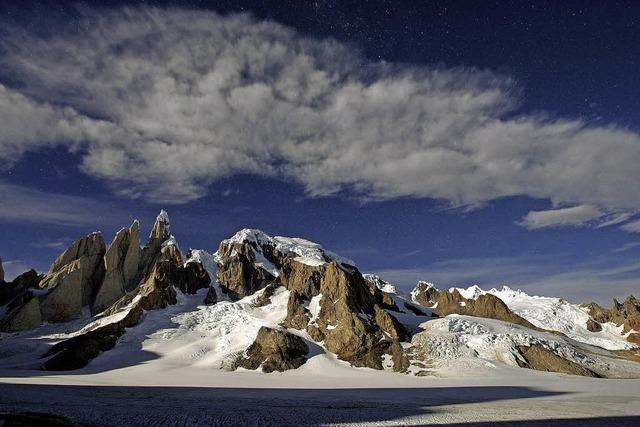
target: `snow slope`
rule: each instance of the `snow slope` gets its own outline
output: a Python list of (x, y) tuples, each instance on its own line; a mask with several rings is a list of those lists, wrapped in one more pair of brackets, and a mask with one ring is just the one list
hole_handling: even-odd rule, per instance
[(577, 341), (611, 350), (628, 349), (635, 348), (634, 344), (628, 342), (622, 334), (622, 327), (617, 327), (612, 323), (602, 324), (602, 331), (592, 332), (587, 329), (588, 313), (580, 306), (559, 298), (536, 296), (531, 296), (520, 290), (515, 290), (505, 286), (500, 289), (493, 289), (485, 291), (476, 285), (466, 288), (451, 288), (450, 291), (457, 289), (464, 298), (474, 299), (483, 294), (492, 294), (499, 298), (507, 305), (509, 309), (527, 320), (536, 326), (544, 329), (558, 331)]

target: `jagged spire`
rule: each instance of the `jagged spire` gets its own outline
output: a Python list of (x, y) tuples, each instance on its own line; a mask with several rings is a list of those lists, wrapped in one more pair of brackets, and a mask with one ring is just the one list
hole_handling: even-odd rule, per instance
[(154, 225), (152, 229), (150, 234), (149, 239), (158, 241), (163, 242), (168, 239), (171, 235), (170, 224), (169, 216), (165, 210), (161, 210), (157, 217)]

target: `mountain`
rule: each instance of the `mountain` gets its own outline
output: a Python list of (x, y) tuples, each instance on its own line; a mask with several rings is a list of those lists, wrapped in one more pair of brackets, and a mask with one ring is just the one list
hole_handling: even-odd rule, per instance
[(484, 291), (480, 287), (440, 289), (428, 282), (419, 282), (408, 296), (379, 276), (361, 273), (354, 262), (305, 239), (271, 236), (259, 230), (244, 229), (219, 244), (215, 253), (192, 249), (182, 253), (174, 236), (167, 212), (160, 212), (143, 247), (140, 242), (140, 224), (136, 221), (117, 232), (108, 247), (99, 232), (78, 239), (54, 261), (47, 273), (27, 272), (7, 283), (0, 274), (0, 359), (4, 367), (21, 371), (38, 370), (114, 369), (143, 362), (234, 371), (299, 371), (314, 375), (360, 368), (391, 371), (413, 376), (453, 376), (486, 369), (523, 368), (592, 377), (640, 378), (640, 302), (633, 296), (607, 310), (594, 303), (579, 305), (557, 298), (533, 296), (506, 287)]

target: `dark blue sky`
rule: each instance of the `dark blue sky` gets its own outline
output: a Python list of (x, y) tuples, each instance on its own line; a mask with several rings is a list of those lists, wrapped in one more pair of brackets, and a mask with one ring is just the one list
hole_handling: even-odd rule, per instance
[[(520, 195), (493, 198), (472, 209), (451, 206), (447, 200), (404, 194), (373, 201), (349, 186), (330, 196), (312, 197), (303, 181), (287, 176), (267, 176), (242, 172), (207, 180), (207, 193), (196, 199), (177, 204), (157, 203), (153, 197), (131, 198), (122, 196), (122, 182), (115, 191), (113, 181), (81, 167), (86, 149), (81, 145), (53, 144), (25, 150), (0, 172), (0, 251), (7, 272), (14, 273), (27, 266), (44, 270), (63, 247), (74, 239), (98, 228), (109, 242), (115, 231), (137, 217), (147, 231), (160, 207), (168, 210), (174, 232), (183, 250), (192, 247), (215, 251), (218, 242), (243, 227), (256, 227), (270, 234), (302, 236), (355, 260), (362, 270), (382, 272), (408, 290), (418, 277), (444, 285), (499, 285), (506, 283), (540, 293), (600, 301), (640, 290), (640, 235), (612, 226), (598, 228), (594, 225), (529, 229), (517, 224), (528, 212), (553, 209), (549, 197), (536, 197), (535, 189)], [(580, 119), (588, 126), (615, 126), (635, 134), (640, 130), (640, 31), (640, 2), (544, 2), (506, 1), (488, 2), (324, 2), (225, 2), (147, 2), (135, 4), (193, 9), (212, 9), (224, 15), (234, 12), (249, 12), (257, 21), (270, 20), (294, 29), (300, 36), (323, 40), (330, 37), (361, 52), (368, 62), (384, 61), (402, 67), (418, 66), (448, 70), (460, 67), (486, 70), (515, 82), (510, 93), (517, 106), (504, 114), (503, 119), (525, 115), (555, 119)], [(0, 8), (0, 21), (33, 32), (71, 24), (81, 16), (73, 2), (6, 2)], [(0, 83), (39, 100), (40, 85), (11, 73), (0, 73)], [(31, 210), (64, 210), (65, 206), (80, 211), (79, 217), (65, 222), (59, 215), (35, 215)], [(133, 2), (101, 1), (98, 13), (106, 6), (118, 8)], [(579, 205), (584, 199), (566, 200), (560, 206)], [(635, 216), (635, 206), (624, 206)], [(24, 209), (23, 215), (10, 205)], [(47, 92), (46, 101), (55, 104)]]

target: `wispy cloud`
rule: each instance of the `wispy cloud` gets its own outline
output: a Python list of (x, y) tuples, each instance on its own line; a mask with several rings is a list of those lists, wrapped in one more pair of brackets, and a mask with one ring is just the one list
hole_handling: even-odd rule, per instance
[(40, 191), (22, 186), (4, 183), (0, 180), (0, 221), (43, 223), (51, 224), (80, 226), (86, 225), (111, 224), (114, 217), (121, 215), (121, 211), (111, 204), (88, 198)]
[(640, 220), (636, 220), (625, 224), (621, 227), (621, 228), (627, 231), (636, 233), (640, 232)]
[(639, 247), (640, 247), (640, 242), (630, 242), (612, 250), (612, 252), (616, 253), (625, 252), (634, 248)]
[[(0, 129), (0, 156), (7, 165), (27, 151), (54, 144), (70, 145), (82, 153), (82, 170), (107, 181), (118, 194), (180, 204), (206, 195), (210, 182), (239, 173), (261, 174), (295, 180), (303, 185), (310, 195), (329, 195), (349, 188), (372, 200), (407, 196), (442, 199), (454, 206), (476, 206), (500, 197), (519, 195), (550, 199), (556, 204), (593, 207), (590, 212), (563, 212), (579, 216), (561, 223), (577, 225), (600, 210), (626, 212), (640, 209), (640, 135), (615, 124), (594, 126), (579, 120), (516, 113), (522, 91), (511, 77), (469, 68), (438, 68), (371, 62), (354, 49), (332, 40), (308, 39), (291, 29), (272, 22), (260, 22), (246, 15), (219, 16), (213, 12), (151, 8), (99, 9), (82, 8), (79, 13), (86, 23), (19, 27), (6, 23), (1, 39), (0, 76), (10, 76), (0, 88), (0, 116), (7, 118)], [(556, 213), (529, 218), (534, 229), (549, 222)], [(23, 83), (19, 88), (6, 86), (7, 80)]]

